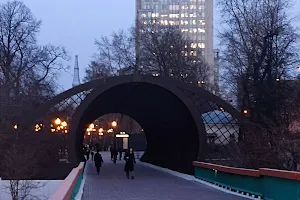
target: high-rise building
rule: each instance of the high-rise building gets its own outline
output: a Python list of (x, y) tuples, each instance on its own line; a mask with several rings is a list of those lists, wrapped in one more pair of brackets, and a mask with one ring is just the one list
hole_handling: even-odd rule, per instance
[(190, 56), (197, 55), (198, 53), (202, 54), (206, 62), (209, 64), (210, 68), (208, 74), (208, 81), (211, 85), (215, 85), (215, 72), (214, 65), (213, 38), (213, 0), (136, 0), (136, 17), (137, 21), (146, 24), (149, 20), (153, 23), (164, 26), (168, 25), (175, 26), (179, 28), (183, 34), (183, 37), (186, 39), (187, 43), (191, 50), (189, 53)]

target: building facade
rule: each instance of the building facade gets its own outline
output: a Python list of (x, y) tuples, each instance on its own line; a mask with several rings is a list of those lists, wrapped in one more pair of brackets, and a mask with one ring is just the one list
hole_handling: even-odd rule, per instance
[(150, 19), (154, 23), (164, 26), (170, 25), (178, 27), (181, 31), (189, 46), (191, 50), (189, 53), (190, 57), (199, 53), (202, 54), (206, 61), (209, 65), (210, 69), (208, 73), (208, 81), (211, 85), (215, 85), (215, 71), (213, 43), (213, 0), (136, 0), (136, 15), (137, 21), (145, 23)]

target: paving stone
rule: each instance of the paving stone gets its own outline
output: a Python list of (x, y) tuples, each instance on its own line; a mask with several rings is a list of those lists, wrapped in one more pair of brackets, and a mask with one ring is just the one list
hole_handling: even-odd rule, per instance
[(104, 163), (101, 169), (100, 175), (97, 175), (96, 170), (92, 161), (88, 161), (87, 165), (86, 178), (82, 200), (193, 200), (197, 199), (206, 200), (238, 200), (247, 199), (226, 193), (196, 182), (186, 180), (148, 167), (141, 164), (135, 164), (135, 180), (127, 179), (124, 170), (125, 161), (118, 161), (117, 164), (112, 163), (109, 152), (102, 152)]

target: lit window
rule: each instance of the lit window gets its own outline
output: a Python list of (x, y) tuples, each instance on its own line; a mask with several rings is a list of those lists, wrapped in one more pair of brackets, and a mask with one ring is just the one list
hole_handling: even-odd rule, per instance
[(205, 44), (203, 43), (198, 43), (198, 48), (205, 48)]
[(196, 9), (196, 5), (190, 5), (190, 9)]
[(193, 49), (197, 48), (197, 43), (191, 43), (191, 48), (195, 48)]

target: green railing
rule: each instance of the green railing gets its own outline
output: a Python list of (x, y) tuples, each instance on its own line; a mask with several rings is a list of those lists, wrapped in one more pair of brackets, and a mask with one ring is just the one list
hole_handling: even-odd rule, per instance
[(70, 200), (75, 200), (75, 198), (78, 192), (82, 182), (83, 177), (83, 173), (80, 173), (78, 177), (75, 185), (72, 192)]
[(212, 183), (236, 192), (242, 192), (245, 194), (257, 196), (267, 200), (300, 200), (300, 173), (298, 172), (285, 171), (281, 170), (267, 169), (263, 168), (258, 170), (254, 170), (228, 167), (206, 163), (200, 162), (193, 162), (195, 169), (195, 177), (204, 181)]
[(57, 189), (54, 194), (52, 194), (48, 200), (74, 200), (78, 192), (83, 178), (84, 165), (83, 161), (82, 163), (80, 163), (78, 167), (74, 168), (69, 174), (62, 182)]

